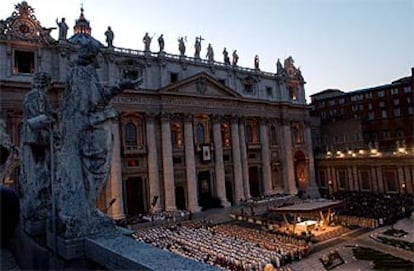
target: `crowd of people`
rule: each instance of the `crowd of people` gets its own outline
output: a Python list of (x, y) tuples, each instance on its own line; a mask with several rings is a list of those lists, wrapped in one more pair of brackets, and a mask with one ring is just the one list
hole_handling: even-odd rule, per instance
[(350, 191), (346, 192), (338, 192), (334, 194), (334, 199), (345, 201), (345, 207), (342, 209), (337, 211), (336, 217), (338, 222), (341, 223), (352, 226), (368, 227), (373, 228), (380, 226), (394, 223), (401, 218), (410, 216), (414, 209), (414, 202), (412, 194), (389, 194), (381, 193), (375, 194), (367, 192), (361, 192)]
[(290, 237), (272, 234), (256, 228), (246, 227), (236, 223), (231, 223), (212, 225), (204, 221), (194, 221), (184, 224), (179, 223), (166, 226), (146, 228), (133, 234), (135, 239), (175, 253), (181, 256), (187, 257), (219, 267), (225, 270), (264, 270), (265, 266), (270, 264), (278, 270), (284, 266), (309, 255), (310, 249), (308, 245), (305, 241)]

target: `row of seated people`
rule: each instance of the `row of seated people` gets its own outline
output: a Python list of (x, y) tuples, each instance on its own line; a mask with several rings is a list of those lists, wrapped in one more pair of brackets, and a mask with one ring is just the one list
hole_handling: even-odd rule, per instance
[[(262, 270), (266, 264), (271, 263), (277, 268), (308, 255), (310, 250), (307, 244), (294, 239), (287, 239), (279, 240), (277, 236), (266, 234), (261, 235), (253, 229), (242, 229), (238, 227), (233, 227), (229, 224), (219, 226), (201, 225), (199, 221), (191, 224), (188, 223), (184, 225), (179, 224), (171, 226), (156, 227), (140, 230), (133, 234), (134, 238), (157, 247), (171, 251), (179, 255), (220, 267), (226, 270)], [(228, 228), (233, 230), (225, 230)]]
[(409, 216), (414, 210), (413, 194), (388, 194), (380, 193), (376, 194), (368, 192), (362, 192), (348, 191), (346, 192), (342, 191), (334, 193), (334, 198), (345, 202), (345, 207), (337, 213), (340, 215), (377, 219), (379, 224), (390, 224), (394, 223), (405, 216)]
[(343, 215), (336, 215), (334, 218), (335, 223), (340, 224), (347, 226), (356, 226), (366, 228), (373, 228), (371, 229), (377, 228), (381, 223), (382, 225), (382, 219), (369, 218), (353, 216)]

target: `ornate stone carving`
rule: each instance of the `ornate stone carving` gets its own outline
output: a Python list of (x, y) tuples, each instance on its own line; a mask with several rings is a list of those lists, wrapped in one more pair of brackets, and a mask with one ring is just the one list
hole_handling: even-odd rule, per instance
[(207, 90), (207, 79), (205, 77), (202, 77), (198, 78), (195, 84), (196, 84), (196, 88), (199, 93), (204, 94)]

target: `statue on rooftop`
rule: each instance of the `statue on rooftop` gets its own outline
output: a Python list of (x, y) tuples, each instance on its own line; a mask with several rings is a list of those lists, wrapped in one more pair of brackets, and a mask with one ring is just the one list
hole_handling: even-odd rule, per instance
[(179, 44), (178, 48), (179, 46), (179, 49), (180, 55), (183, 56), (185, 55), (186, 46), (185, 45), (186, 38), (182, 37), (181, 36), (178, 40)]
[(255, 69), (259, 70), (260, 68), (259, 67), (260, 59), (259, 61), (259, 57), (256, 53), (254, 60), (254, 65)]
[(113, 44), (114, 34), (110, 26), (108, 26), (107, 30), (105, 32), (106, 40), (108, 47), (113, 47)]
[(163, 34), (161, 34), (158, 39), (159, 46), (159, 50), (160, 52), (164, 51), (165, 42), (164, 41)]
[(110, 87), (105, 87), (101, 84), (96, 69), (99, 68), (97, 58), (100, 49), (91, 43), (86, 43), (80, 48), (78, 60), (70, 66), (67, 78), (67, 86), (64, 93), (61, 124), (62, 136), (57, 168), (58, 172), (57, 176), (58, 194), (57, 202), (59, 227), (58, 231), (65, 238), (74, 238), (93, 233), (97, 233), (114, 227), (111, 220), (94, 207), (104, 185), (108, 178), (111, 161), (113, 141), (111, 129), (112, 121), (117, 117), (117, 113), (110, 103), (111, 99), (126, 89), (132, 89), (141, 83), (142, 79), (134, 80), (123, 80)]
[(239, 58), (238, 53), (237, 55), (237, 50), (234, 50), (232, 55), (233, 57), (233, 63), (231, 64), (236, 65), (237, 65)]
[(201, 41), (204, 40), (201, 36), (200, 37), (196, 37), (195, 42), (195, 46), (194, 44), (195, 50), (194, 57), (196, 58), (200, 58), (201, 46)]
[(67, 38), (67, 32), (69, 28), (65, 21), (65, 18), (62, 18), (60, 22), (56, 18), (56, 24), (58, 25), (59, 29), (59, 40), (66, 40)]
[(143, 38), (144, 48), (145, 51), (150, 51), (150, 47), (152, 39), (153, 38), (149, 36), (148, 32), (147, 31)]
[(230, 64), (230, 59), (227, 51), (225, 47), (224, 49), (223, 52), (224, 63), (226, 64)]
[(206, 56), (209, 62), (214, 62), (214, 52), (212, 47), (210, 43), (209, 43), (207, 48), (207, 52)]

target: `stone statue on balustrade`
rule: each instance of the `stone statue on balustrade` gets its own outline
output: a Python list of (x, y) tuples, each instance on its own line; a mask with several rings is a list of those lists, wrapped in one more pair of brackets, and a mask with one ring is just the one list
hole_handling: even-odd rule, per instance
[(259, 65), (260, 63), (259, 56), (257, 55), (255, 55), (254, 62), (254, 67), (257, 71), (258, 70), (260, 69)]
[(110, 87), (105, 87), (101, 84), (96, 69), (99, 68), (97, 58), (100, 49), (91, 43), (83, 44), (79, 51), (78, 60), (71, 65), (67, 77), (67, 85), (64, 94), (61, 116), (61, 147), (58, 155), (57, 172), (57, 195), (58, 233), (65, 238), (75, 238), (108, 230), (113, 230), (114, 226), (111, 219), (96, 209), (96, 202), (108, 178), (111, 161), (113, 142), (113, 136), (111, 131), (112, 121), (117, 117), (117, 113), (110, 103), (111, 99), (126, 89), (133, 89), (141, 83), (142, 79), (134, 80), (123, 80)]
[(194, 46), (195, 50), (194, 57), (196, 58), (200, 58), (201, 46), (201, 41), (204, 40), (201, 36), (200, 37), (196, 37), (195, 41), (195, 45)]
[(178, 40), (179, 44), (178, 48), (180, 53), (180, 56), (184, 56), (185, 54), (186, 48), (185, 44), (186, 38), (182, 37), (181, 36)]
[(281, 76), (283, 77), (287, 76), (287, 72), (286, 71), (282, 65), (280, 61), (280, 59), (278, 59), (276, 64), (277, 70), (276, 74)]
[(161, 34), (158, 39), (159, 47), (159, 51), (162, 52), (164, 51), (165, 43), (164, 39), (163, 34)]
[(69, 28), (65, 21), (65, 18), (62, 18), (60, 22), (56, 18), (56, 24), (58, 25), (59, 29), (59, 34), (58, 39), (61, 40), (66, 40), (67, 38), (67, 32)]
[(113, 44), (114, 34), (110, 26), (108, 26), (108, 27), (104, 34), (105, 34), (106, 38), (106, 40), (108, 47), (113, 47)]
[(225, 64), (230, 64), (230, 60), (227, 49), (225, 47), (223, 50), (223, 59)]
[(238, 53), (237, 55), (237, 50), (234, 50), (232, 56), (233, 56), (233, 60), (232, 64), (235, 65), (237, 65), (239, 58)]
[(144, 48), (145, 51), (150, 51), (150, 47), (152, 39), (153, 38), (149, 36), (148, 32), (147, 31), (143, 38)]
[(214, 62), (214, 52), (213, 48), (209, 42), (207, 49), (207, 53), (206, 56), (209, 62)]
[(50, 170), (51, 164), (51, 152), (50, 139), (52, 135), (52, 124), (56, 119), (56, 114), (52, 109), (46, 95), (51, 79), (50, 74), (43, 72), (38, 72), (33, 75), (32, 90), (25, 95), (23, 107), (23, 118), (21, 151), (20, 155), (21, 165), (20, 181), (19, 181), (22, 200), (22, 213), (24, 221), (39, 222), (45, 222), (49, 215), (49, 211), (51, 204), (51, 188), (50, 180), (51, 174)]

